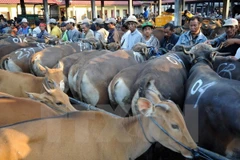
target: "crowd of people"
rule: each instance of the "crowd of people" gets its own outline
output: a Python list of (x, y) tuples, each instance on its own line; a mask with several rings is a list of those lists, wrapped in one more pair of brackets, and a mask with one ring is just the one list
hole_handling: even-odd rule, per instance
[[(154, 26), (151, 22), (146, 20), (141, 26), (139, 31), (139, 23), (137, 18), (133, 15), (132, 15), (122, 19), (109, 18), (106, 20), (99, 18), (94, 19), (92, 23), (88, 18), (83, 19), (80, 25), (77, 26), (74, 19), (69, 19), (60, 23), (58, 23), (56, 19), (52, 18), (49, 21), (50, 30), (47, 32), (47, 24), (39, 20), (35, 21), (35, 27), (32, 31), (26, 18), (21, 19), (21, 21), (13, 20), (6, 20), (4, 17), (0, 16), (1, 21), (0, 28), (0, 33), (8, 33), (13, 36), (21, 34), (30, 35), (37, 38), (38, 42), (44, 42), (46, 36), (54, 36), (64, 41), (76, 42), (80, 39), (89, 38), (95, 38), (95, 39), (108, 44), (111, 43), (116, 43), (120, 45), (122, 49), (131, 50), (134, 45), (139, 42), (145, 43), (148, 46), (152, 47), (157, 55), (161, 55), (166, 53), (171, 50), (178, 50), (178, 46), (192, 46), (199, 43), (207, 43), (216, 46), (220, 45), (222, 43), (225, 48), (223, 52), (229, 52), (233, 55), (235, 54), (240, 45), (240, 15), (235, 18), (230, 18), (226, 20), (223, 26), (225, 29), (225, 33), (212, 40), (208, 40), (206, 36), (201, 32), (202, 18), (199, 16), (194, 16), (188, 19), (189, 31), (187, 31), (181, 35), (174, 34), (174, 26), (172, 23), (168, 23), (163, 27), (164, 37), (160, 40), (153, 35)], [(122, 35), (119, 32), (119, 30), (116, 25), (120, 23)]]

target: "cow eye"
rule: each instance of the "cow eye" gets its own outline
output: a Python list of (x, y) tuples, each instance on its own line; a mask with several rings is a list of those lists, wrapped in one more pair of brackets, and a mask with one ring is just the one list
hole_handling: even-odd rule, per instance
[(61, 102), (56, 102), (56, 105), (63, 105), (63, 103)]
[(171, 124), (172, 128), (175, 129), (179, 130), (179, 126), (176, 124)]

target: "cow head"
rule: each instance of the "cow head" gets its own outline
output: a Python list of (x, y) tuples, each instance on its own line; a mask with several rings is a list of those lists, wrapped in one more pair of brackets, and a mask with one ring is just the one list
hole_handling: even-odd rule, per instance
[[(155, 87), (153, 82), (150, 82), (149, 86), (144, 90), (146, 99), (142, 97), (138, 98), (136, 108), (140, 113), (149, 118), (147, 125), (145, 131), (147, 136), (151, 142), (157, 141), (166, 147), (176, 152), (180, 152), (184, 156), (188, 158), (192, 158), (192, 153), (181, 146), (174, 141), (167, 135), (163, 132), (159, 126), (165, 129), (167, 133), (182, 144), (192, 149), (196, 149), (197, 147), (195, 143), (189, 133), (182, 115), (179, 109), (173, 101), (161, 99), (162, 97), (158, 91), (154, 89)], [(156, 123), (152, 120), (154, 119)]]
[(191, 63), (195, 64), (196, 63), (203, 60), (204, 61), (206, 61), (212, 68), (212, 64), (215, 59), (215, 58), (217, 54), (221, 55), (225, 55), (224, 54), (217, 52), (222, 46), (223, 45), (218, 46), (220, 47), (214, 48), (210, 45), (203, 43), (199, 43), (201, 44), (198, 44), (194, 46), (189, 50), (191, 51), (186, 51), (184, 47), (183, 48), (184, 53), (189, 55), (191, 60)]
[(28, 96), (32, 99), (37, 100), (47, 105), (53, 109), (57, 112), (61, 114), (73, 111), (78, 111), (70, 104), (68, 96), (65, 94), (57, 84), (57, 83), (52, 80), (48, 80), (43, 86), (46, 92), (42, 93), (43, 94), (33, 93), (28, 93), (27, 91)]
[(47, 67), (44, 67), (39, 64), (40, 65), (40, 69), (43, 70), (43, 71), (45, 75), (45, 79), (50, 79), (55, 81), (57, 85), (58, 84), (60, 86), (61, 90), (63, 90), (64, 92), (65, 87), (65, 83), (67, 82), (66, 78), (63, 73), (63, 68), (64, 66), (62, 62), (58, 62), (58, 64), (56, 68), (53, 68), (51, 69)]
[(121, 45), (118, 43), (117, 42), (113, 42), (108, 44), (104, 43), (101, 39), (100, 42), (102, 46), (102, 49), (110, 50), (111, 51), (115, 51), (121, 48)]

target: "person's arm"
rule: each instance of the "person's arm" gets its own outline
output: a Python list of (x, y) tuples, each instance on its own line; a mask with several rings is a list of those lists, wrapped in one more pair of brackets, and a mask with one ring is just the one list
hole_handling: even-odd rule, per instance
[(227, 47), (231, 45), (236, 44), (240, 45), (240, 39), (236, 38), (230, 38), (232, 39), (227, 39), (223, 44), (224, 47)]
[(76, 30), (73, 35), (72, 40), (73, 42), (77, 42), (80, 37), (79, 34), (80, 33)]

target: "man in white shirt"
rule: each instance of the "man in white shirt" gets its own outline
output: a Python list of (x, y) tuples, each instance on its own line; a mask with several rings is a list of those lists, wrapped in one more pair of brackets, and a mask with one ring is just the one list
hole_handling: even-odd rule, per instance
[(126, 19), (123, 19), (122, 22), (121, 30), (124, 32), (123, 36), (121, 38), (121, 49), (126, 49), (128, 44), (128, 36), (131, 32), (128, 27), (128, 26), (125, 22)]
[(101, 40), (101, 41), (106, 43), (107, 42), (107, 38), (109, 33), (104, 27), (104, 23), (103, 19), (99, 18), (98, 18), (94, 21), (95, 27), (96, 25), (96, 29), (97, 31), (95, 33), (95, 37), (97, 40)]
[(38, 37), (37, 36), (41, 31), (40, 26), (39, 28), (40, 21), (38, 20), (35, 21), (35, 26), (36, 26), (33, 30), (32, 36), (34, 37)]
[(139, 42), (144, 42), (142, 34), (139, 32), (137, 28), (138, 22), (135, 16), (129, 16), (125, 22), (128, 26), (131, 33), (127, 36), (127, 41), (128, 41), (126, 49), (129, 50), (131, 50), (134, 45)]

